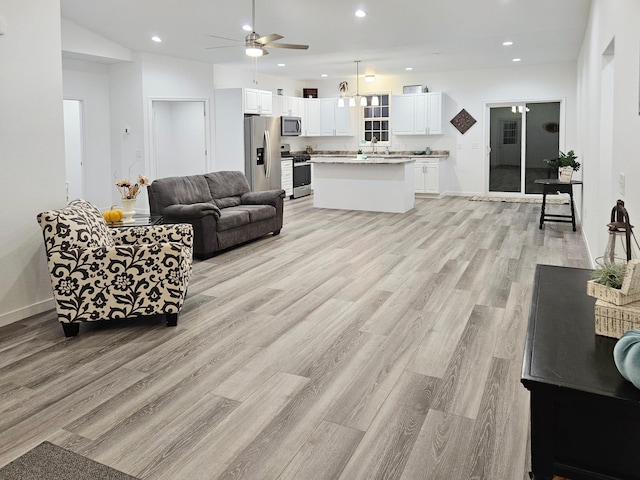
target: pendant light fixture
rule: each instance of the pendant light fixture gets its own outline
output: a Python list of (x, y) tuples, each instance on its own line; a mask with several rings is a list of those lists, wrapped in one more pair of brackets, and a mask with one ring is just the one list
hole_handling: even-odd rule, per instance
[[(367, 101), (366, 97), (359, 95), (359, 66), (360, 60), (356, 60), (356, 94), (352, 96), (349, 96), (349, 107), (354, 107), (358, 104), (361, 106), (367, 106)], [(344, 107), (345, 102), (343, 97), (340, 97), (338, 101), (338, 107)]]

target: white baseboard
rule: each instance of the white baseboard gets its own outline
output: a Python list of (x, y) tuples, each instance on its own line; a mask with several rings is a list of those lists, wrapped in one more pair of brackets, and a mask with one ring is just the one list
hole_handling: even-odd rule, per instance
[(482, 195), (482, 193), (478, 192), (468, 192), (452, 191), (449, 191), (441, 193), (441, 196), (458, 196), (469, 197)]
[(4, 326), (24, 319), (37, 314), (42, 313), (55, 308), (55, 304), (53, 298), (52, 298), (9, 312), (0, 315), (0, 326)]

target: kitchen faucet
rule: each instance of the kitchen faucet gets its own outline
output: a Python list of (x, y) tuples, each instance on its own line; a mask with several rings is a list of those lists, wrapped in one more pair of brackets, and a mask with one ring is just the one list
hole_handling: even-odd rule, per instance
[(376, 149), (375, 145), (377, 142), (378, 141), (376, 136), (373, 136), (371, 140), (372, 153), (376, 153)]

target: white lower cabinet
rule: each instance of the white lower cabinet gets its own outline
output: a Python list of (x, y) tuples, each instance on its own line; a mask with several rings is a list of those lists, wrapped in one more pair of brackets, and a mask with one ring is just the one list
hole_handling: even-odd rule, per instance
[(440, 192), (439, 177), (439, 159), (433, 159), (427, 160), (421, 159), (416, 159), (415, 168), (415, 192), (420, 193), (439, 194)]
[(281, 188), (285, 190), (286, 197), (290, 197), (293, 193), (293, 160), (281, 160)]

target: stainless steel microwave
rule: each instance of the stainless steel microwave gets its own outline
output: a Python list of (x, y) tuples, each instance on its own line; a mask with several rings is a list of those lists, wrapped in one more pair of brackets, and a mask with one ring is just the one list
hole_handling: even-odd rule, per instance
[(302, 132), (301, 129), (301, 117), (281, 116), (281, 136), (300, 136)]

